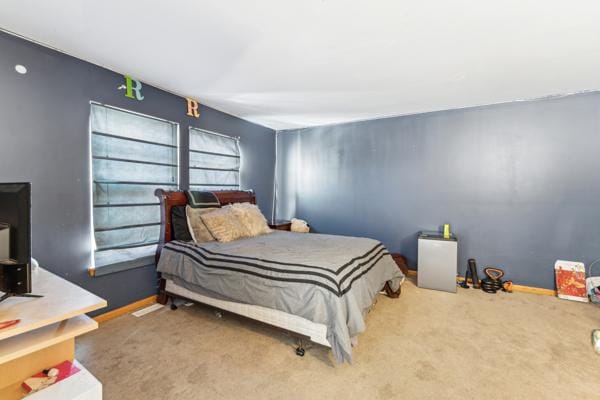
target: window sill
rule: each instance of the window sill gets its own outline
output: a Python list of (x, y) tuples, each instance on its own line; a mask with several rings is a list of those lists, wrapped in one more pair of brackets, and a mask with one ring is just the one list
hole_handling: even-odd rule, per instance
[(137, 259), (100, 266), (94, 267), (89, 267), (88, 272), (91, 277), (98, 277), (130, 270), (147, 266), (155, 264), (155, 255), (143, 257)]

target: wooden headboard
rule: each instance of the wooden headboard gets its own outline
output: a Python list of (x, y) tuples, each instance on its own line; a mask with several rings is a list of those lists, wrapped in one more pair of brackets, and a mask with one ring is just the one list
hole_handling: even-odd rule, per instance
[[(157, 189), (154, 194), (159, 198), (161, 211), (160, 210), (161, 222), (160, 236), (157, 254), (157, 258), (163, 246), (172, 240), (172, 230), (171, 211), (173, 206), (184, 206), (188, 204), (187, 196), (184, 191), (166, 191), (162, 189)], [(213, 191), (221, 205), (236, 203), (248, 202), (256, 205), (256, 197), (252, 190), (246, 191)]]

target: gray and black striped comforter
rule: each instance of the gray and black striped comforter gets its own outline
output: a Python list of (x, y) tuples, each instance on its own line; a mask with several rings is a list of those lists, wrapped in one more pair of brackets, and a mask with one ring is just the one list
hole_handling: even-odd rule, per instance
[(351, 339), (365, 330), (364, 316), (385, 283), (389, 282), (395, 291), (405, 278), (381, 242), (365, 238), (275, 231), (269, 234), (227, 243), (211, 242), (200, 245), (178, 241), (170, 242), (163, 248), (157, 269), (167, 277), (176, 278), (234, 301), (267, 307), (290, 313), (327, 326), (327, 337), (337, 361), (351, 361)]

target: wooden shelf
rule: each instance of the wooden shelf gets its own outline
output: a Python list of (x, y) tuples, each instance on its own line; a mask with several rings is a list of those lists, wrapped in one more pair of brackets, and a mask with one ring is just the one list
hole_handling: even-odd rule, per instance
[(98, 323), (86, 315), (81, 315), (76, 317), (53, 324), (7, 339), (0, 341), (0, 364), (2, 364), (45, 348), (91, 331), (97, 329)]
[[(105, 307), (108, 303), (103, 299), (41, 268), (37, 268), (31, 273), (33, 293), (44, 296), (39, 298), (12, 297), (0, 303), (0, 321), (21, 320), (17, 325), (0, 330), (0, 399), (5, 400), (21, 399), (24, 394), (21, 384), (27, 378), (49, 367), (74, 358), (75, 337), (98, 328), (98, 323), (84, 314)], [(51, 398), (67, 399), (72, 392), (72, 384), (59, 382), (53, 390), (44, 391), (30, 396), (42, 399)], [(93, 391), (86, 391), (81, 396), (77, 394), (79, 400), (101, 398), (101, 386), (94, 378), (97, 388)], [(84, 374), (78, 376), (66, 379), (75, 385)], [(59, 397), (43, 397), (52, 393)]]
[(103, 299), (41, 268), (38, 268), (32, 271), (32, 283), (33, 293), (43, 295), (43, 298), (26, 298), (12, 297), (0, 303), (0, 321), (20, 319), (20, 323), (10, 328), (0, 330), (0, 344), (3, 345), (3, 340), (30, 331), (105, 307), (108, 303)]

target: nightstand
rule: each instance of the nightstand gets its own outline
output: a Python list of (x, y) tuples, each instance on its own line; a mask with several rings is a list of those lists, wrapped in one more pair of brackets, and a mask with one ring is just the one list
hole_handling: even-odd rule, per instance
[(268, 224), (270, 228), (275, 230), (290, 231), (291, 229), (291, 221), (287, 220), (274, 220), (276, 221), (272, 221)]
[(405, 257), (399, 253), (391, 253), (391, 255), (398, 267), (402, 272), (405, 276), (407, 276), (409, 272), (407, 265), (407, 261)]

